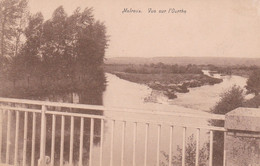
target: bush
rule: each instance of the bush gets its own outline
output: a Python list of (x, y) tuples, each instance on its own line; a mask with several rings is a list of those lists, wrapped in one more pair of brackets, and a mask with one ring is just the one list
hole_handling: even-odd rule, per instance
[(220, 100), (211, 111), (216, 114), (225, 114), (237, 108), (242, 106), (244, 101), (245, 101), (245, 97), (243, 93), (243, 89), (240, 87), (235, 85), (225, 92), (221, 94), (221, 98)]
[[(186, 152), (185, 156), (186, 166), (191, 166), (195, 165), (196, 153), (196, 139), (194, 138), (194, 134), (190, 135), (192, 136), (189, 136), (187, 141), (186, 148)], [(199, 166), (207, 166), (208, 161), (209, 157), (209, 145), (206, 141), (206, 143), (204, 143), (202, 148), (199, 151)], [(172, 156), (172, 165), (181, 165), (182, 159), (182, 147), (181, 149), (178, 145), (177, 149), (178, 153), (176, 156)], [(163, 155), (167, 163), (166, 163), (162, 161), (160, 165), (163, 166), (164, 166), (168, 165), (169, 159), (169, 154), (162, 152)]]
[(260, 91), (260, 69), (256, 70), (255, 69), (251, 75), (250, 75), (248, 80), (247, 81), (246, 89), (248, 90), (248, 93), (255, 93), (255, 95), (258, 95)]
[(125, 69), (124, 72), (129, 73), (137, 73), (136, 69), (128, 67), (128, 68)]
[(258, 108), (260, 105), (260, 95), (258, 95), (244, 102), (243, 107), (256, 108)]

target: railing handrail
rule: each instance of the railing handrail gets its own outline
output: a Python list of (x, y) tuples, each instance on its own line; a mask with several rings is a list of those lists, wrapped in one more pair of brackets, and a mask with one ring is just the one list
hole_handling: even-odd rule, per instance
[[(123, 117), (125, 118), (116, 117), (118, 118), (100, 115), (86, 114), (79, 113), (63, 112), (49, 110), (45, 112), (45, 114), (54, 115), (66, 116), (71, 117), (71, 116), (76, 117), (92, 118), (97, 119), (110, 120), (114, 120), (124, 122), (128, 122), (141, 123), (145, 124), (146, 123), (160, 125), (165, 125), (183, 127), (187, 127), (196, 129), (197, 128), (205, 129), (209, 130), (220, 131), (227, 131), (222, 127), (212, 126), (208, 125), (204, 125), (192, 124), (184, 123), (176, 122), (178, 123), (168, 120), (156, 120), (146, 119)], [(41, 111), (39, 108), (38, 110), (36, 109), (20, 108), (3, 106), (0, 106), (0, 109), (27, 112), (41, 113)]]
[(78, 109), (93, 110), (102, 111), (115, 112), (134, 113), (143, 114), (162, 115), (170, 115), (182, 117), (196, 118), (207, 119), (221, 120), (225, 120), (225, 116), (224, 115), (220, 115), (208, 113), (197, 113), (199, 112), (193, 113), (182, 112), (168, 111), (158, 111), (149, 109), (132, 109), (126, 108), (112, 107), (108, 107), (97, 105), (78, 104), (70, 103), (66, 103), (54, 102), (46, 101), (32, 100), (24, 99), (4, 98), (0, 97), (0, 102), (13, 103), (21, 104), (40, 105), (51, 106), (56, 107), (73, 108)]

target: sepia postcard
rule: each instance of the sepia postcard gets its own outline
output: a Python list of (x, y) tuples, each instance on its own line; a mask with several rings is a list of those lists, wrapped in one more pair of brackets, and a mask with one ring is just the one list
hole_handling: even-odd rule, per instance
[(260, 9), (260, 0), (135, 0), (131, 1), (120, 0), (0, 0), (0, 165), (7, 166), (152, 166), (260, 166)]

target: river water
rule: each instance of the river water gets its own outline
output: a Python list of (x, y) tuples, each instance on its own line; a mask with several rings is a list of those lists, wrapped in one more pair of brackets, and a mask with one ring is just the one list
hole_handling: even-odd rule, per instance
[[(241, 86), (243, 89), (246, 84), (246, 78), (238, 76), (221, 76), (218, 74), (214, 74), (214, 77), (223, 79), (223, 83), (212, 85), (207, 85), (195, 88), (191, 88), (189, 93), (177, 94), (178, 98), (173, 100), (169, 100), (163, 96), (158, 96), (158, 103), (153, 103), (145, 102), (144, 99), (150, 95), (152, 91), (149, 87), (121, 79), (114, 75), (106, 73), (108, 83), (107, 84), (107, 88), (103, 95), (103, 105), (109, 107), (116, 107), (142, 109), (147, 109), (155, 111), (169, 111), (186, 113), (203, 114), (210, 112), (210, 108), (212, 108), (220, 98), (219, 95), (234, 85)], [(191, 118), (158, 116), (154, 117), (141, 114), (121, 114), (104, 112), (104, 116), (118, 118), (119, 116), (126, 117), (130, 117), (138, 119), (170, 120), (179, 123), (199, 125), (207, 125), (208, 121), (204, 119)], [(133, 151), (133, 123), (127, 123), (126, 128), (125, 152), (124, 161), (125, 165), (132, 165)], [(148, 161), (147, 165), (155, 165), (156, 161), (157, 126), (151, 125), (149, 130), (148, 153)], [(137, 132), (136, 161), (136, 165), (142, 165), (144, 161), (144, 151), (145, 125), (138, 123)], [(120, 165), (121, 145), (122, 123), (116, 123), (114, 132), (115, 136), (114, 155), (113, 159), (114, 165)], [(161, 133), (160, 152), (160, 160), (165, 162), (165, 158), (162, 154), (162, 152), (168, 153), (169, 149), (169, 127), (162, 127)], [(106, 154), (110, 154), (111, 122), (105, 122), (104, 151)], [(173, 154), (174, 156), (178, 155), (177, 148), (178, 144), (180, 147), (182, 140), (182, 128), (174, 128)], [(203, 143), (208, 141), (208, 131), (201, 131), (201, 148)], [(187, 129), (187, 137), (188, 137), (195, 133), (195, 129)], [(94, 155), (98, 161), (99, 151), (99, 146), (96, 146)], [(109, 155), (103, 157), (104, 163), (109, 163), (110, 160)], [(209, 74), (208, 71), (204, 71), (205, 74)]]
[[(150, 95), (152, 91), (149, 87), (121, 79), (114, 75), (106, 73), (108, 83), (107, 88), (103, 95), (103, 105), (111, 107), (122, 107), (144, 109), (168, 109), (176, 111), (177, 107), (179, 109), (177, 111), (186, 111), (190, 112), (194, 111), (201, 112), (210, 112), (210, 109), (219, 101), (221, 93), (229, 89), (234, 85), (240, 86), (242, 88), (246, 91), (245, 87), (247, 79), (243, 77), (231, 75), (232, 76), (222, 76), (219, 74), (214, 74), (213, 77), (223, 79), (223, 82), (213, 85), (207, 85), (199, 87), (189, 89), (189, 93), (177, 93), (177, 98), (169, 101), (166, 97), (162, 96), (158, 96), (158, 102), (154, 103), (144, 102), (144, 99)], [(209, 75), (209, 71), (203, 70), (204, 74)], [(253, 97), (249, 95), (245, 98), (250, 98)], [(175, 106), (182, 106), (180, 108)], [(189, 109), (183, 109), (185, 108), (191, 108)]]
[[(188, 108), (210, 112), (210, 109), (219, 101), (221, 93), (225, 92), (229, 89), (234, 85), (240, 86), (242, 88), (246, 91), (245, 87), (247, 79), (243, 77), (231, 75), (232, 76), (222, 76), (219, 74), (214, 74), (213, 77), (223, 79), (223, 82), (219, 84), (211, 85), (206, 85), (201, 87), (191, 88), (189, 93), (181, 93), (177, 94), (178, 98), (173, 100), (169, 102), (170, 104), (179, 105)], [(208, 71), (204, 71), (203, 70), (204, 74), (209, 75)], [(251, 98), (252, 96), (247, 94), (246, 98)]]

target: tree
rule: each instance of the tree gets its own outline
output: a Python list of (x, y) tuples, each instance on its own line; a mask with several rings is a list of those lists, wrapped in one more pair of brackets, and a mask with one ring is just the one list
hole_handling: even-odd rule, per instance
[(25, 0), (2, 0), (0, 3), (0, 60), (4, 66), (3, 62), (5, 62), (9, 59), (14, 55), (16, 50), (14, 49), (18, 49), (19, 42), (17, 42), (14, 40), (20, 38), (20, 35), (21, 31), (19, 30), (21, 25), (21, 19), (23, 18), (23, 14), (26, 10), (27, 6), (27, 1)]
[[(30, 77), (34, 75), (41, 75), (42, 72), (39, 71), (39, 67), (41, 66), (40, 47), (41, 49), (42, 28), (44, 19), (43, 20), (43, 16), (41, 13), (37, 13), (37, 14), (30, 16), (29, 20), (28, 25), (25, 29), (24, 32), (26, 39), (27, 39), (24, 45), (18, 55), (13, 58), (14, 59), (21, 59), (17, 62), (20, 62), (20, 64), (14, 63), (12, 64), (17, 65), (12, 67), (14, 68), (18, 68), (15, 66), (20, 66), (21, 70), (16, 74), (23, 75), (27, 78), (27, 83), (29, 87)], [(16, 61), (18, 60), (13, 60)], [(20, 72), (23, 71), (22, 73)]]
[(14, 57), (17, 56), (21, 49), (23, 45), (23, 42), (25, 41), (21, 40), (21, 39), (24, 34), (25, 29), (27, 25), (29, 16), (29, 11), (28, 13), (26, 9), (21, 15), (20, 19), (19, 19), (17, 27), (15, 31), (15, 36), (14, 53)]
[(26, 41), (22, 51), (26, 52), (24, 53), (31, 56), (36, 56), (40, 57), (39, 52), (40, 54), (41, 44), (41, 39), (43, 35), (43, 23), (44, 19), (42, 13), (37, 13), (37, 14), (30, 16), (28, 25), (25, 30), (25, 36), (27, 40)]
[(106, 31), (104, 24), (99, 22), (97, 22), (92, 25), (90, 25), (86, 28), (82, 29), (82, 33), (81, 33), (78, 41), (78, 45), (77, 49), (78, 51), (78, 55), (77, 60), (82, 68), (87, 67), (87, 68), (91, 68), (102, 65), (100, 64), (103, 64), (104, 55), (106, 47), (107, 40), (105, 35)]
[(46, 21), (43, 26), (43, 38), (41, 46), (43, 61), (45, 68), (49, 70), (45, 72), (49, 75), (55, 74), (55, 78), (60, 77), (66, 77), (73, 78), (76, 72), (84, 74), (91, 73), (102, 65), (107, 44), (106, 28), (104, 24), (98, 21), (94, 20), (93, 12), (93, 8), (87, 8), (81, 12), (78, 7), (73, 14), (68, 17), (64, 10), (62, 6), (55, 10), (51, 19)]
[(66, 57), (67, 38), (68, 34), (66, 33), (67, 25), (67, 15), (62, 6), (59, 6), (54, 12), (51, 19), (45, 22), (43, 26), (43, 37), (41, 50), (42, 50), (43, 59), (44, 63), (44, 67), (49, 76), (53, 76), (53, 73), (55, 73), (55, 78), (59, 79), (65, 75), (67, 75), (66, 70), (69, 67), (65, 65)]
[[(221, 94), (221, 96), (220, 100), (214, 107), (211, 111), (216, 114), (225, 114), (239, 107), (242, 107), (245, 100), (245, 95), (244, 97), (243, 89), (240, 87), (235, 85), (228, 90)], [(223, 160), (224, 140), (224, 133), (222, 132), (216, 131), (214, 132), (213, 143), (213, 165), (216, 166), (223, 165)], [(223, 126), (224, 124), (224, 122), (223, 121), (213, 120), (210, 123), (215, 126)]]
[[(15, 37), (10, 38), (14, 43), (15, 53), (10, 62), (9, 79), (13, 81), (15, 86), (15, 80), (20, 79), (27, 78), (28, 85), (32, 76), (36, 83), (40, 82), (41, 84), (40, 88), (47, 88), (47, 86), (42, 87), (42, 80), (47, 80), (43, 82), (52, 82), (51, 88), (55, 88), (60, 91), (66, 87), (76, 90), (81, 89), (78, 87), (84, 88), (85, 85), (104, 83), (105, 81), (105, 77), (101, 66), (103, 63), (105, 52), (107, 45), (106, 27), (103, 23), (94, 19), (93, 10), (92, 8), (87, 8), (82, 11), (78, 7), (71, 16), (67, 15), (62, 6), (59, 6), (54, 12), (51, 19), (44, 21), (42, 14), (38, 13), (30, 16), (26, 22), (27, 24), (26, 28), (22, 28), (23, 20), (13, 25), (17, 25), (21, 31), (17, 32)], [(17, 48), (21, 46), (19, 37), (23, 33), (25, 37), (24, 43), (21, 48)], [(85, 81), (83, 82), (75, 82), (73, 78), (80, 78), (79, 81)], [(85, 79), (81, 80), (82, 75)]]
[(255, 93), (255, 95), (258, 95), (260, 91), (260, 69), (255, 69), (257, 70), (254, 70), (252, 74), (249, 77), (247, 81), (246, 89), (247, 89), (249, 93)]

